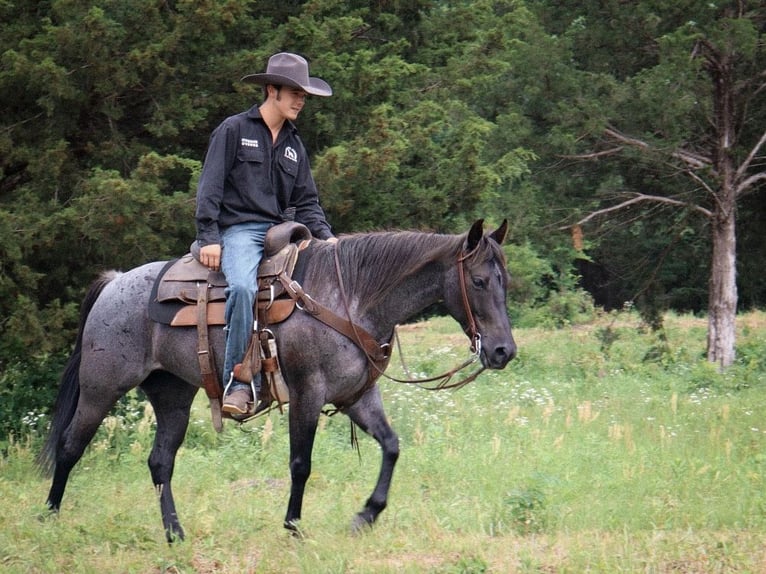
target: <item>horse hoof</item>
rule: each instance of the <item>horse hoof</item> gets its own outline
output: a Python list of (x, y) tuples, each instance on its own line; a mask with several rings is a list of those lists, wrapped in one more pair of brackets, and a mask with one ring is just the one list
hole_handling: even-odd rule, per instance
[(371, 530), (373, 525), (369, 520), (360, 513), (355, 516), (352, 521), (351, 526), (351, 533), (354, 535), (360, 535), (367, 532)]
[(183, 542), (185, 539), (185, 534), (182, 528), (178, 527), (177, 529), (169, 530), (166, 531), (166, 538), (168, 545), (173, 545), (174, 543)]
[(299, 540), (305, 540), (307, 537), (305, 531), (301, 529), (299, 523), (296, 521), (285, 521), (283, 525), (286, 530), (288, 530), (292, 537)]

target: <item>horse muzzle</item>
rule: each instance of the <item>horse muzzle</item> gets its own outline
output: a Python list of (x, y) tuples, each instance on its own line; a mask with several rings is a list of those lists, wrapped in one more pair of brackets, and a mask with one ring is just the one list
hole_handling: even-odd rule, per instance
[(511, 338), (509, 340), (494, 344), (488, 344), (489, 342), (485, 340), (482, 345), (480, 355), (482, 365), (486, 368), (499, 370), (504, 368), (517, 354), (517, 349), (515, 341)]

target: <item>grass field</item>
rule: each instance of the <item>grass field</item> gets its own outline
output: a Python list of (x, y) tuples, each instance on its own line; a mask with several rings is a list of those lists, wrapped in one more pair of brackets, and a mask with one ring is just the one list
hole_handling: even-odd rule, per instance
[[(177, 462), (173, 488), (187, 541), (167, 546), (146, 462), (152, 438), (152, 415), (136, 401), (138, 412), (108, 419), (72, 476), (59, 516), (48, 516), (43, 505), (49, 484), (35, 472), (36, 438), (17, 442), (0, 462), (0, 571), (11, 573), (241, 573), (539, 573), (622, 572), (684, 574), (695, 573), (766, 572), (766, 313), (752, 313), (739, 317), (739, 363), (723, 376), (704, 360), (705, 320), (687, 316), (666, 317), (666, 342), (642, 328), (636, 314), (604, 315), (595, 323), (556, 330), (518, 329), (519, 357), (502, 372), (485, 372), (477, 381), (458, 391), (433, 392), (388, 381), (380, 383), (389, 415), (401, 438), (401, 452), (388, 507), (373, 530), (357, 536), (350, 535), (350, 520), (371, 492), (381, 460), (376, 443), (361, 435), (359, 454), (351, 448), (347, 418), (322, 418), (303, 513), (304, 540), (294, 539), (281, 526), (289, 491), (286, 417), (275, 413), (241, 428), (231, 423), (220, 436), (212, 430), (203, 394), (195, 404), (194, 419)], [(418, 373), (434, 375), (464, 360), (469, 345), (452, 320), (438, 319), (403, 327), (400, 333), (408, 367)], [(391, 373), (402, 374), (395, 355)]]

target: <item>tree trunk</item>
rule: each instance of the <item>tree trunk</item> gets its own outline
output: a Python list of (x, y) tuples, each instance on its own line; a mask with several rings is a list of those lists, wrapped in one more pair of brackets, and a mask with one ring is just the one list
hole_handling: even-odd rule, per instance
[(737, 175), (732, 150), (737, 138), (733, 54), (708, 44), (707, 66), (713, 83), (713, 122), (715, 137), (715, 146), (713, 152), (713, 166), (718, 175), (720, 186), (715, 193), (714, 207), (711, 219), (712, 229), (712, 261), (709, 290), (708, 361), (718, 363), (721, 372), (734, 363), (735, 355), (737, 296), (736, 273), (736, 237)]
[(737, 302), (738, 298), (736, 280), (736, 212), (735, 201), (725, 202), (724, 198), (728, 194), (722, 194), (722, 202), (711, 219), (712, 227), (712, 264), (709, 287), (709, 296), (707, 358), (711, 362), (718, 363), (721, 370), (731, 365), (735, 360), (736, 320)]

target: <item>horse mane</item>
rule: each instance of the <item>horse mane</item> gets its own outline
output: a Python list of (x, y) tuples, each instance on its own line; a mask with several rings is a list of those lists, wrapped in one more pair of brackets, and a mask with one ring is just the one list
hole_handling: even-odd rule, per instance
[(344, 281), (349, 281), (348, 290), (357, 294), (365, 307), (374, 306), (402, 282), (428, 265), (435, 263), (453, 263), (463, 244), (464, 237), (412, 231), (390, 231), (364, 234), (349, 237), (339, 252), (342, 268), (344, 272)]
[[(464, 243), (466, 235), (451, 235), (412, 231), (377, 231), (342, 236), (337, 246), (345, 290), (349, 294), (353, 293), (366, 309), (375, 305), (411, 275), (432, 264), (449, 265), (454, 263)], [(327, 244), (322, 251), (327, 256), (311, 258), (310, 275), (314, 278), (335, 276), (334, 246)], [(491, 249), (487, 257), (502, 256), (502, 251)], [(484, 249), (494, 242), (482, 241)]]

